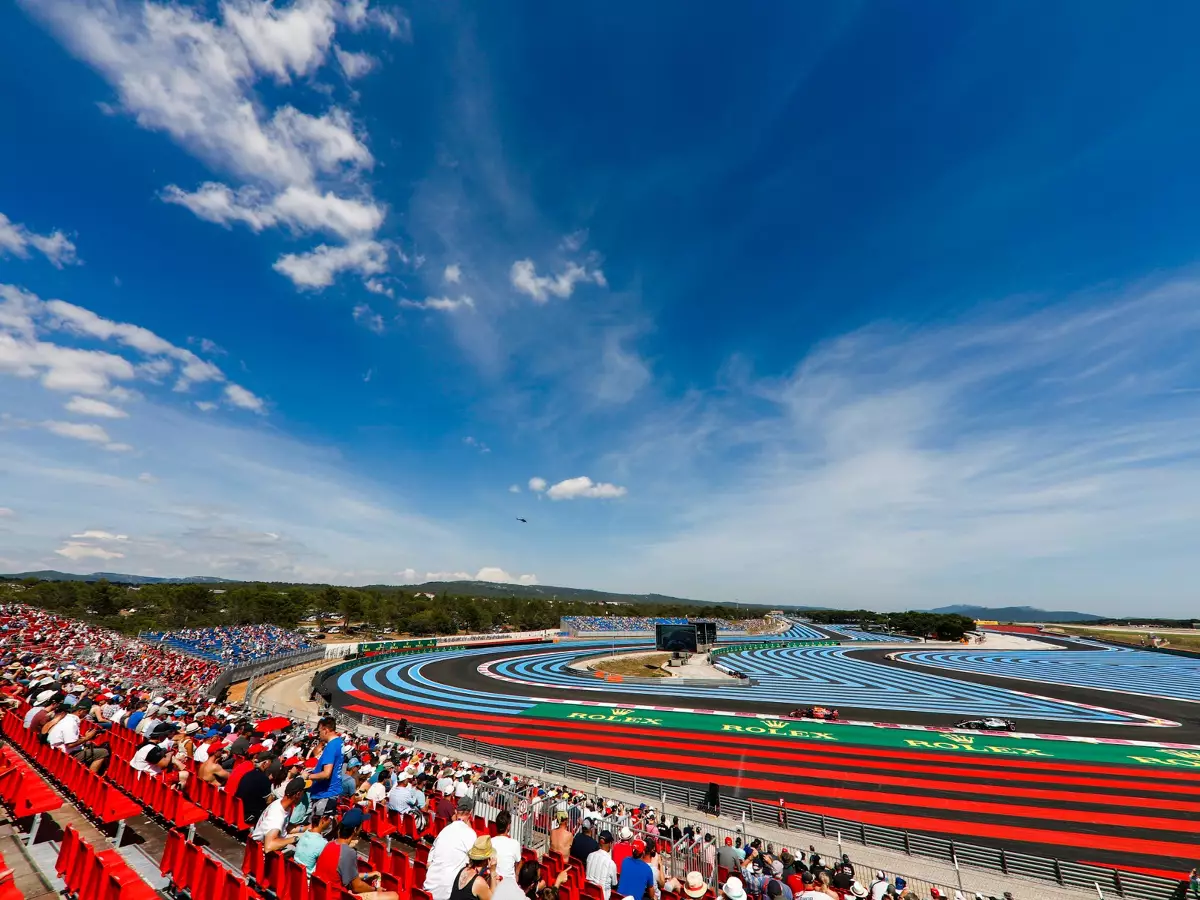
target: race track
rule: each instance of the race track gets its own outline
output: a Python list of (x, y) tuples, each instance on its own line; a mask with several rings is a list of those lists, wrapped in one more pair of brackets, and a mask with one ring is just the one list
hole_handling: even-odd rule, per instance
[[(824, 647), (755, 649), (726, 655), (723, 662), (751, 677), (755, 684), (607, 683), (568, 665), (579, 656), (608, 655), (614, 641), (583, 641), (564, 644), (481, 647), (369, 660), (327, 682), (339, 708), (444, 729), (476, 740), (561, 757), (623, 773), (701, 785), (714, 781), (737, 796), (823, 807), (832, 815), (1062, 858), (1171, 871), (1191, 860), (1200, 828), (1200, 802), (1191, 799), (1200, 783), (1200, 749), (1185, 743), (1200, 735), (1191, 705), (1173, 698), (1184, 690), (1167, 678), (1157, 694), (1118, 694), (1081, 685), (1093, 669), (1100, 685), (1106, 659), (1118, 667), (1128, 656), (1084, 646), (1068, 650), (1014, 653)], [(943, 730), (960, 718), (984, 715), (1017, 719), (1024, 737), (948, 734)], [(808, 704), (837, 705), (851, 725), (785, 720), (787, 710)], [(1010, 674), (1050, 665), (1052, 656), (1062, 681)], [(619, 641), (622, 652), (638, 646), (637, 641)]]

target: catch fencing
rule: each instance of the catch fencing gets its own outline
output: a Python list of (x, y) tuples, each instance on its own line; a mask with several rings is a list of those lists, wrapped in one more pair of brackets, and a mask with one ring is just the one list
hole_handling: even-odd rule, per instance
[[(1179, 895), (1181, 881), (977, 845), (941, 837), (868, 824), (822, 813), (787, 808), (726, 795), (720, 799), (720, 816), (741, 819), (744, 828), (757, 824), (797, 832), (797, 844), (807, 835), (837, 841), (838, 845), (857, 845), (884, 849), (962, 867), (1048, 882), (1064, 887), (1141, 900), (1175, 900)], [(614, 772), (553, 757), (464, 738), (437, 730), (414, 727), (416, 743), (434, 746), (592, 785), (597, 796), (613, 790), (697, 810), (707, 794), (702, 788)], [(343, 724), (353, 729), (359, 723), (381, 734), (395, 735), (395, 721), (341, 711), (335, 713)], [(701, 826), (711, 831), (712, 823)]]

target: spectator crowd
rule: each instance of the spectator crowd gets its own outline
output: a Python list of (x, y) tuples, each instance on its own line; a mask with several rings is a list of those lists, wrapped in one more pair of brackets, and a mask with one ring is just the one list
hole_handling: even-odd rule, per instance
[(242, 625), (184, 629), (168, 632), (147, 634), (146, 638), (164, 643), (177, 650), (225, 666), (241, 664), (290, 652), (313, 648), (304, 636), (273, 625)]
[[(358, 844), (382, 815), (412, 816), (423, 834), (416, 855), (426, 858), (423, 888), (433, 900), (556, 900), (571, 877), (581, 878), (579, 900), (810, 900), (900, 897), (909, 900), (967, 900), (960, 893), (917, 892), (902, 879), (858, 870), (846, 855), (839, 859), (774, 847), (757, 839), (717, 838), (675, 818), (668, 821), (646, 805), (629, 805), (374, 737), (367, 739), (340, 731), (336, 718), (321, 718), (314, 729), (281, 716), (257, 720), (247, 708), (205, 700), (199, 688), (219, 666), (36, 610), (0, 606), (0, 701), (52, 748), (69, 754), (99, 774), (110, 764), (110, 738), (137, 742), (129, 765), (143, 777), (156, 778), (188, 794), (202, 781), (238, 798), (244, 825), (265, 851), (285, 850), (312, 873), (331, 844), (343, 886), (367, 900), (399, 900), (397, 893), (381, 890), (377, 873), (360, 872)], [(519, 823), (518, 834), (546, 833), (552, 867), (532, 859), (512, 833)], [(64, 648), (94, 650), (88, 661), (68, 660)], [(166, 678), (175, 689), (148, 688), (146, 684)], [(494, 814), (494, 825), (481, 827), (480, 813)]]

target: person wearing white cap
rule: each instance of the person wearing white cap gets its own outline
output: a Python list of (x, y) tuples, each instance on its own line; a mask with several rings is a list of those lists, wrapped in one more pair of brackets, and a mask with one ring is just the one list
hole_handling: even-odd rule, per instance
[(735, 876), (731, 876), (724, 884), (721, 889), (722, 895), (726, 900), (746, 900), (746, 893), (741, 879)]
[(884, 872), (878, 869), (875, 874), (875, 878), (869, 886), (870, 896), (871, 900), (881, 900), (887, 893), (889, 888), (889, 884)]
[(856, 898), (864, 898), (868, 897), (869, 891), (859, 882), (855, 881), (852, 885), (850, 891), (852, 896)]

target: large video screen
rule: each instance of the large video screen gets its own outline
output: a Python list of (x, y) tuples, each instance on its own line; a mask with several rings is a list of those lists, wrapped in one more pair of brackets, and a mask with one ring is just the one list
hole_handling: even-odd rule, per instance
[(673, 652), (678, 651), (697, 652), (697, 629), (695, 625), (665, 624), (658, 623), (656, 627), (656, 649)]
[(706, 646), (710, 646), (716, 643), (716, 623), (708, 621), (694, 623), (697, 630), (697, 641), (699, 645)]

